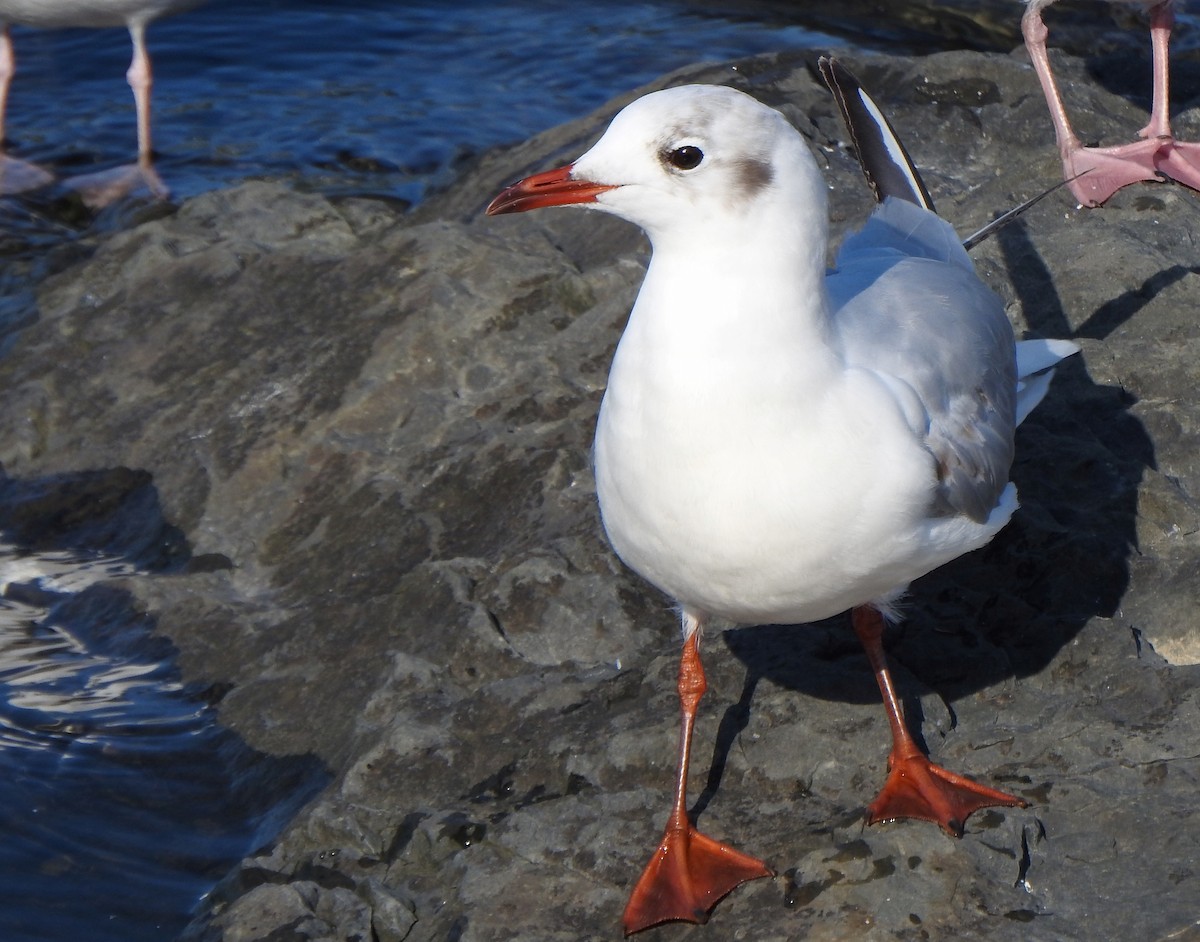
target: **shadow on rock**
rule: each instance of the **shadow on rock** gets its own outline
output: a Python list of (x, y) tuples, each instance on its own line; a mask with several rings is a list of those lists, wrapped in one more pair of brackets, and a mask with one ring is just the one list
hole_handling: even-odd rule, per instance
[(137, 568), (153, 572), (174, 572), (195, 564), (203, 568), (229, 568), (229, 562), (207, 557), (194, 559), (182, 531), (165, 520), (153, 478), (147, 471), (121, 467), (48, 475), (40, 478), (20, 479), (7, 476), (0, 469), (0, 532), (25, 551), (79, 550), (123, 557)]
[[(1080, 356), (1061, 364), (1050, 393), (1019, 430), (1013, 476), (1022, 504), (1007, 527), (987, 547), (958, 559), (913, 583), (902, 621), (888, 632), (888, 656), (915, 735), (925, 717), (920, 697), (931, 689), (941, 698), (954, 726), (953, 700), (1044, 670), (1091, 619), (1113, 617), (1130, 582), (1130, 557), (1137, 545), (1138, 490), (1145, 471), (1155, 467), (1154, 448), (1143, 424), (1129, 412), (1135, 400), (1121, 388), (1093, 383)], [(881, 702), (878, 688), (846, 615), (811, 625), (743, 627), (724, 632), (725, 644), (747, 669), (740, 700), (725, 711), (718, 733), (706, 790), (695, 803), (698, 814), (717, 791), (730, 748), (749, 723), (753, 696), (761, 681), (824, 700), (858, 704)], [(1034, 337), (1073, 337), (1052, 279), (1020, 225), (1000, 232), (1001, 245)], [(1157, 292), (1123, 294), (1090, 316), (1079, 333), (1090, 337), (1115, 330)], [(1017, 727), (1038, 719), (1006, 710), (1002, 722)], [(1187, 272), (1159, 275), (1168, 282)]]

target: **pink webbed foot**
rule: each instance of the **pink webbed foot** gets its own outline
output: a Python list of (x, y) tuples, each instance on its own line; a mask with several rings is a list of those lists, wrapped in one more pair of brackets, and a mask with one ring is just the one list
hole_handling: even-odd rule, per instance
[(1157, 139), (1148, 139), (1126, 145), (1105, 148), (1079, 147), (1068, 151), (1063, 158), (1063, 169), (1070, 190), (1082, 205), (1090, 207), (1100, 206), (1122, 187), (1139, 182), (1161, 182), (1157, 165), (1158, 153), (1165, 143)]
[(79, 193), (85, 205), (92, 209), (101, 209), (136, 192), (147, 190), (155, 199), (166, 199), (170, 193), (154, 168), (148, 164), (133, 164), (75, 177), (64, 182), (66, 186)]
[(1170, 138), (1160, 146), (1156, 160), (1156, 168), (1159, 172), (1172, 180), (1200, 192), (1200, 143), (1182, 143)]
[(39, 166), (20, 159), (0, 154), (0, 195), (8, 196), (28, 192), (48, 185), (54, 181), (53, 175)]
[(1063, 159), (1064, 175), (1069, 179), (1069, 188), (1083, 206), (1099, 206), (1124, 186), (1140, 182), (1160, 182), (1166, 178), (1200, 192), (1200, 144), (1179, 142), (1172, 137), (1158, 137), (1116, 147), (1100, 148), (1079, 147), (1069, 152)]

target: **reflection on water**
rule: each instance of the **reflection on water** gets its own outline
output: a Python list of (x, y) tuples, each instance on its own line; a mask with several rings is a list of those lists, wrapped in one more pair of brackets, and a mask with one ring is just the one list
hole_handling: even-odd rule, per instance
[(22, 555), (16, 547), (0, 545), (0, 690), (4, 690), (0, 716), (0, 749), (29, 746), (41, 748), (60, 731), (68, 742), (82, 731), (83, 725), (117, 719), (130, 712), (140, 688), (177, 694), (181, 688), (178, 682), (164, 678), (164, 664), (138, 656), (117, 659), (90, 649), (86, 641), (72, 635), (70, 624), (49, 614), (54, 604), (106, 578), (136, 573), (134, 567), (120, 558), (60, 552), (34, 556)]
[(103, 581), (135, 573), (130, 563), (111, 556), (62, 552), (24, 555), (11, 546), (0, 546), (0, 832), (1, 938), (5, 940), (86, 940), (90, 942), (161, 942), (177, 935), (214, 883), (239, 859), (272, 837), (282, 821), (321, 781), (313, 762), (264, 758), (215, 723), (215, 712), (201, 694), (181, 684), (168, 641), (153, 636), (152, 618), (133, 609), (129, 594)]

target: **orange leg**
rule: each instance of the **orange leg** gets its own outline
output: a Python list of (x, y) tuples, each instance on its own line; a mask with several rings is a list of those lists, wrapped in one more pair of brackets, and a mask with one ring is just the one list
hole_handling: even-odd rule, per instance
[(889, 773), (884, 788), (868, 808), (868, 824), (903, 818), (915, 818), (935, 822), (951, 835), (961, 838), (965, 821), (973, 811), (992, 806), (1026, 807), (1028, 803), (1019, 798), (974, 782), (935, 765), (921, 752), (905, 724), (900, 703), (895, 692), (882, 645), (883, 619), (878, 611), (869, 607), (857, 607), (852, 612), (853, 626), (870, 662), (882, 694), (892, 733), (893, 745), (888, 761)]
[(624, 933), (628, 935), (667, 921), (680, 920), (703, 924), (716, 903), (740, 884), (749, 880), (773, 876), (773, 872), (762, 862), (698, 832), (687, 817), (686, 792), (692, 734), (697, 706), (706, 689), (706, 681), (698, 650), (698, 631), (692, 631), (685, 642), (681, 658), (678, 685), (682, 718), (678, 775), (673, 806), (663, 838), (632, 892), (623, 917)]

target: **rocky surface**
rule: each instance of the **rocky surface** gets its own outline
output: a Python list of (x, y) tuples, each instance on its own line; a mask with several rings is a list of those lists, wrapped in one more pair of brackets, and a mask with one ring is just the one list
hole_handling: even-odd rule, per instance
[[(333, 781), (271, 844), (228, 876), (187, 934), (189, 940), (584, 940), (618, 938), (620, 909), (664, 822), (675, 751), (677, 632), (669, 604), (612, 558), (598, 524), (587, 454), (609, 359), (644, 269), (648, 246), (632, 227), (595, 213), (561, 211), (485, 220), (479, 210), (505, 181), (578, 155), (621, 103), (477, 163), (454, 189), (407, 215), (367, 199), (333, 202), (262, 183), (206, 195), (132, 228), (55, 251), (0, 362), (0, 456), (10, 495), (49, 494), (85, 479), (93, 490), (56, 518), (65, 528), (104, 503), (103, 482), (150, 481), (167, 527), (154, 535), (168, 574), (117, 582), (178, 647), (186, 675), (225, 691), (221, 718), (258, 750), (319, 756)], [(915, 584), (906, 620), (889, 639), (899, 686), (934, 758), (1028, 798), (1031, 808), (978, 813), (961, 842), (920, 821), (864, 829), (862, 811), (882, 783), (889, 735), (872, 677), (844, 621), (799, 628), (732, 628), (706, 645), (711, 687), (698, 725), (693, 797), (703, 828), (767, 859), (780, 875), (736, 890), (705, 927), (661, 926), (642, 939), (1196, 939), (1199, 736), (1196, 601), (1200, 565), (1197, 196), (1172, 185), (1125, 189), (1102, 211), (1080, 211), (1061, 190), (973, 253), (981, 273), (1005, 300), (1018, 335), (1076, 337), (1083, 348), (1021, 431), (1014, 474), (1024, 505), (997, 541)], [(849, 54), (845, 59), (890, 111), (946, 217), (965, 233), (1059, 179), (1047, 110), (1025, 57), (951, 53), (911, 60)], [(786, 112), (828, 169), (835, 229), (854, 224), (871, 205), (830, 100), (799, 53), (680, 72), (660, 83), (731, 82)], [(1063, 59), (1064, 80), (1084, 135), (1119, 141), (1145, 123), (1140, 76), (1118, 95), (1091, 82), (1083, 62)], [(1200, 112), (1186, 109), (1175, 122), (1182, 137), (1200, 139)]]

